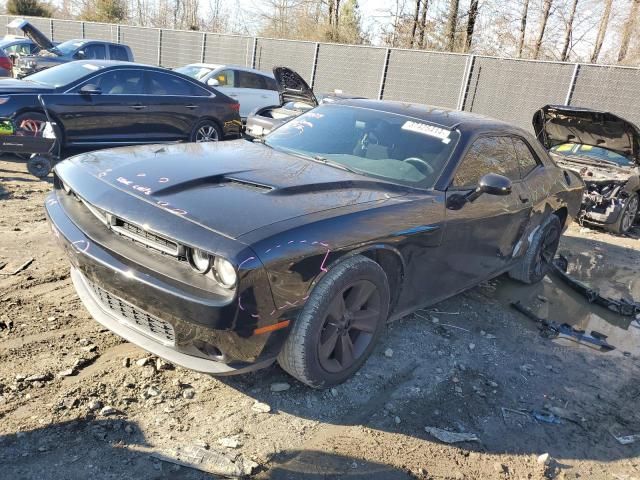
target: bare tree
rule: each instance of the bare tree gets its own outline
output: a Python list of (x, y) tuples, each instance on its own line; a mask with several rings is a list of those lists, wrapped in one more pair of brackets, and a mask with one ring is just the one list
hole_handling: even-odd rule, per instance
[(604, 7), (598, 30), (593, 52), (591, 58), (591, 63), (596, 63), (598, 59), (604, 40), (608, 26), (610, 16), (612, 7), (612, 0), (605, 0)]
[(473, 35), (477, 18), (479, 6), (479, 0), (471, 0), (468, 13), (465, 44), (465, 52), (469, 51), (471, 47), (473, 39)]
[(426, 27), (426, 21), (428, 5), (428, 0), (422, 0), (422, 8), (420, 24), (419, 35), (419, 48), (424, 48), (424, 39)]
[(544, 0), (542, 15), (540, 22), (540, 26), (539, 31), (534, 48), (533, 56), (534, 60), (538, 58), (544, 35), (545, 31), (548, 21), (553, 0)]
[(412, 28), (411, 33), (410, 44), (410, 48), (413, 48), (415, 39), (416, 31), (418, 24), (419, 15), (420, 15), (421, 0), (416, 0), (416, 3), (414, 13)]
[(623, 62), (627, 56), (630, 40), (636, 23), (640, 23), (638, 20), (640, 13), (640, 0), (632, 0), (630, 7), (629, 14), (623, 28), (621, 44), (617, 58), (618, 62)]
[(446, 31), (446, 47), (448, 51), (454, 51), (455, 43), (455, 36), (457, 25), (458, 14), (459, 4), (459, 0), (450, 0), (449, 13), (448, 12)]
[(518, 58), (521, 58), (524, 44), (525, 36), (527, 21), (528, 14), (529, 0), (524, 0), (523, 6), (520, 23), (520, 34), (518, 48), (518, 55), (517, 53)]
[(561, 61), (567, 61), (569, 53), (569, 47), (571, 43), (573, 34), (573, 27), (575, 15), (578, 3), (579, 0), (573, 0), (572, 5), (567, 22), (563, 47), (561, 55)]

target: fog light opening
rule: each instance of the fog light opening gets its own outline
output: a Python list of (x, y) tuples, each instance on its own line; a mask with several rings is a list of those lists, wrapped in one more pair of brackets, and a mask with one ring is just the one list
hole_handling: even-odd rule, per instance
[(206, 342), (197, 342), (196, 347), (204, 354), (212, 359), (216, 361), (224, 362), (226, 359), (225, 355), (219, 348), (214, 345), (210, 344)]

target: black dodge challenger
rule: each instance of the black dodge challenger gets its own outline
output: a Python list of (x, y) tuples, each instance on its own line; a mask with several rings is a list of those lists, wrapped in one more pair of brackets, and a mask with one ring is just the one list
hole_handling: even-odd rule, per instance
[(322, 105), (285, 124), (259, 142), (244, 141), (121, 148), (78, 155), (55, 166), (55, 187), (45, 205), (55, 235), (70, 257), (73, 281), (84, 304), (98, 322), (140, 347), (183, 367), (220, 375), (246, 372), (278, 362), (286, 371), (309, 386), (321, 388), (343, 382), (362, 365), (383, 333), (385, 322), (451, 296), (504, 272), (523, 282), (538, 282), (546, 274), (563, 230), (579, 210), (584, 184), (576, 174), (558, 168), (541, 145), (525, 131), (485, 117), (411, 104), (350, 99), (338, 104)]

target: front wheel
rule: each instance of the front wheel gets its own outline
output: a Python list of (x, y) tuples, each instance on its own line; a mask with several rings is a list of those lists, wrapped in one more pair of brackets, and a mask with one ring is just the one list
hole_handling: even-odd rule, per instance
[(527, 251), (522, 258), (519, 263), (508, 272), (510, 277), (527, 284), (532, 284), (541, 281), (550, 270), (558, 248), (562, 230), (562, 226), (560, 220), (557, 215), (551, 214), (548, 218), (538, 229), (533, 236)]
[(360, 368), (372, 351), (384, 327), (388, 314), (390, 295), (386, 274), (377, 263), (366, 257), (357, 255), (342, 262), (330, 270), (314, 288), (278, 357), (278, 362), (283, 369), (302, 382), (314, 388), (326, 388), (344, 382)]
[(615, 223), (608, 228), (614, 233), (622, 235), (626, 233), (630, 230), (634, 223), (638, 214), (639, 202), (638, 194), (634, 193), (627, 197), (626, 199), (619, 217)]
[(209, 142), (218, 141), (223, 139), (223, 134), (220, 128), (217, 123), (211, 120), (201, 120), (196, 126), (193, 131), (191, 135), (190, 141), (197, 143)]

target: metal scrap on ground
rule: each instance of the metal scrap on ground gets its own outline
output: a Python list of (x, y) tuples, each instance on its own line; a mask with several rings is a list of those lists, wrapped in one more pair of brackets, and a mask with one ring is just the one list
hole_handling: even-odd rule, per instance
[[(15, 269), (13, 271), (9, 272), (0, 271), (0, 275), (7, 276), (13, 276), (27, 268), (34, 260), (34, 258), (29, 258), (29, 259), (20, 265)], [(4, 267), (8, 264), (4, 263), (0, 266), (0, 269), (4, 269)]]
[(476, 441), (480, 441), (478, 437), (474, 434), (470, 433), (458, 432), (452, 432), (438, 428), (434, 427), (426, 426), (425, 431), (434, 437), (443, 442), (451, 444), (452, 443), (467, 442)]

